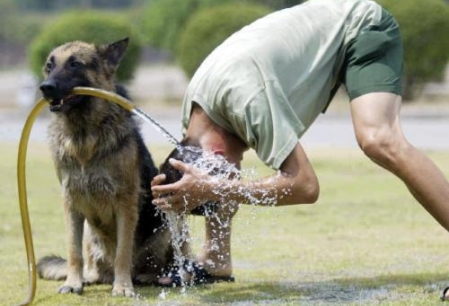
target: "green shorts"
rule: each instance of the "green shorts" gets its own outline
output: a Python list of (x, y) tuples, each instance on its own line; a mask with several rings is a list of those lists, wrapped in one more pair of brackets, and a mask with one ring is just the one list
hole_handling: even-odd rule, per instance
[(345, 85), (349, 96), (351, 100), (368, 93), (377, 92), (389, 92), (401, 95), (402, 90), (403, 51), (401, 38), (398, 25), (394, 18), (385, 10), (383, 10), (380, 24), (376, 26), (371, 27), (360, 34), (350, 42), (347, 48), (343, 69), (342, 81)]

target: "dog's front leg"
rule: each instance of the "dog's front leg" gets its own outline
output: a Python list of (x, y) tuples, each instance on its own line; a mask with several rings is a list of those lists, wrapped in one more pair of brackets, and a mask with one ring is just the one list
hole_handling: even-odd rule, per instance
[(113, 296), (123, 296), (132, 297), (135, 295), (131, 277), (134, 242), (134, 234), (137, 222), (137, 208), (123, 203), (116, 216), (117, 228), (117, 240), (116, 253), (114, 263), (114, 280), (112, 292)]
[(73, 209), (68, 201), (65, 202), (65, 212), (68, 236), (68, 258), (67, 256), (68, 273), (66, 281), (58, 290), (59, 293), (74, 293), (81, 294), (83, 290), (82, 277), (83, 264), (82, 249), (82, 241), (83, 231), (84, 217)]

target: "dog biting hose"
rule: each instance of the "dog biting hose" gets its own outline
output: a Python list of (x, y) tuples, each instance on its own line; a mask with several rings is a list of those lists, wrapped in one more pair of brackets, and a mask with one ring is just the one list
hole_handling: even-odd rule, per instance
[[(26, 171), (25, 167), (28, 142), (31, 130), (35, 120), (48, 101), (42, 97), (36, 104), (30, 113), (25, 123), (20, 139), (18, 152), (17, 171), (18, 189), (20, 210), (28, 265), (28, 295), (24, 301), (18, 305), (31, 305), (35, 296), (36, 290), (36, 264), (33, 243), (31, 227), (27, 202), (26, 177)], [(132, 103), (118, 94), (99, 89), (84, 87), (77, 87), (73, 89), (72, 94), (81, 95), (88, 95), (102, 98), (112, 103), (115, 103), (145, 120), (149, 122), (161, 133), (167, 138), (167, 140), (176, 146), (180, 146), (180, 143), (158, 123), (152, 118), (139, 109), (133, 106)]]

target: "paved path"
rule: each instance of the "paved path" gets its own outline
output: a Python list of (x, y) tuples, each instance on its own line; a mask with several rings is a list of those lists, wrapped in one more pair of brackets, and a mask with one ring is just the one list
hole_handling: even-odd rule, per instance
[[(325, 115), (319, 117), (313, 126), (307, 131), (302, 140), (303, 144), (308, 147), (318, 148), (327, 147), (352, 148), (357, 147), (350, 119), (348, 116), (338, 115)], [(415, 145), (423, 149), (427, 149), (442, 150), (449, 149), (449, 118), (432, 116), (430, 117), (417, 117), (403, 116), (403, 125), (404, 131), (410, 141)], [(1, 129), (0, 132), (0, 140), (14, 142), (18, 141), (27, 114), (18, 114), (10, 115), (0, 114)], [(150, 114), (174, 136), (178, 139), (180, 138), (179, 109), (172, 108), (170, 113), (158, 111)], [(33, 128), (31, 136), (31, 141), (44, 142), (46, 138), (46, 130), (49, 120), (48, 115), (42, 115), (36, 122)], [(151, 125), (144, 123), (142, 129), (146, 141), (151, 144), (162, 144), (166, 143), (166, 139), (155, 131)]]
[[(135, 80), (128, 86), (135, 99), (141, 102), (143, 110), (147, 112), (179, 140), (180, 138), (180, 125), (179, 120), (180, 114), (179, 103), (185, 88), (187, 81), (181, 72), (176, 67), (157, 66), (153, 67), (143, 67), (137, 72)], [(427, 107), (412, 105), (404, 105), (402, 113), (402, 119), (404, 131), (410, 141), (419, 148), (439, 150), (449, 149), (449, 102), (447, 106), (442, 105)], [(316, 122), (303, 137), (302, 142), (306, 147), (329, 147), (352, 148), (357, 147), (354, 136), (348, 109), (342, 107), (332, 110), (332, 105), (328, 114), (319, 116)], [(23, 72), (0, 72), (0, 141), (16, 142), (19, 138), (25, 119), (29, 112), (29, 107), (20, 108), (11, 100), (18, 99), (20, 87), (26, 85), (27, 77)], [(46, 137), (46, 127), (49, 121), (48, 113), (42, 113), (36, 122), (31, 135), (31, 141), (45, 142)], [(166, 143), (165, 138), (157, 133), (149, 124), (143, 124), (142, 129), (147, 143), (160, 144)], [(177, 102), (166, 104), (155, 102), (163, 99), (169, 99)]]
[[(358, 147), (355, 138), (350, 117), (343, 117), (321, 116), (313, 126), (307, 131), (302, 140), (303, 144), (314, 147), (329, 147), (354, 148)], [(411, 143), (418, 147), (423, 149), (442, 150), (449, 149), (449, 118), (427, 117), (413, 117), (403, 116), (402, 121), (403, 129), (405, 134)]]

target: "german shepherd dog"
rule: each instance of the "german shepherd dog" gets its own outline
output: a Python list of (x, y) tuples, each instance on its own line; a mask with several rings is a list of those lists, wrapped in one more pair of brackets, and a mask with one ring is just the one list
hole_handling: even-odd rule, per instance
[(77, 86), (85, 86), (99, 88), (126, 96), (126, 90), (114, 83), (114, 75), (128, 45), (128, 38), (106, 45), (97, 46), (80, 41), (70, 42), (58, 47), (51, 52), (44, 67), (45, 79), (40, 87), (44, 97), (49, 101), (52, 121), (49, 127), (49, 142), (58, 178), (61, 183), (68, 234), (68, 261), (56, 256), (43, 257), (38, 264), (38, 275), (45, 279), (62, 280), (66, 282), (59, 288), (58, 293), (82, 293), (84, 283), (113, 283), (112, 294), (119, 296), (134, 296), (133, 283), (155, 283), (162, 272), (174, 260), (170, 232), (161, 213), (152, 204), (150, 184), (157, 171), (151, 156), (144, 144), (138, 126), (131, 113), (117, 105), (98, 98), (71, 94), (72, 89)]

